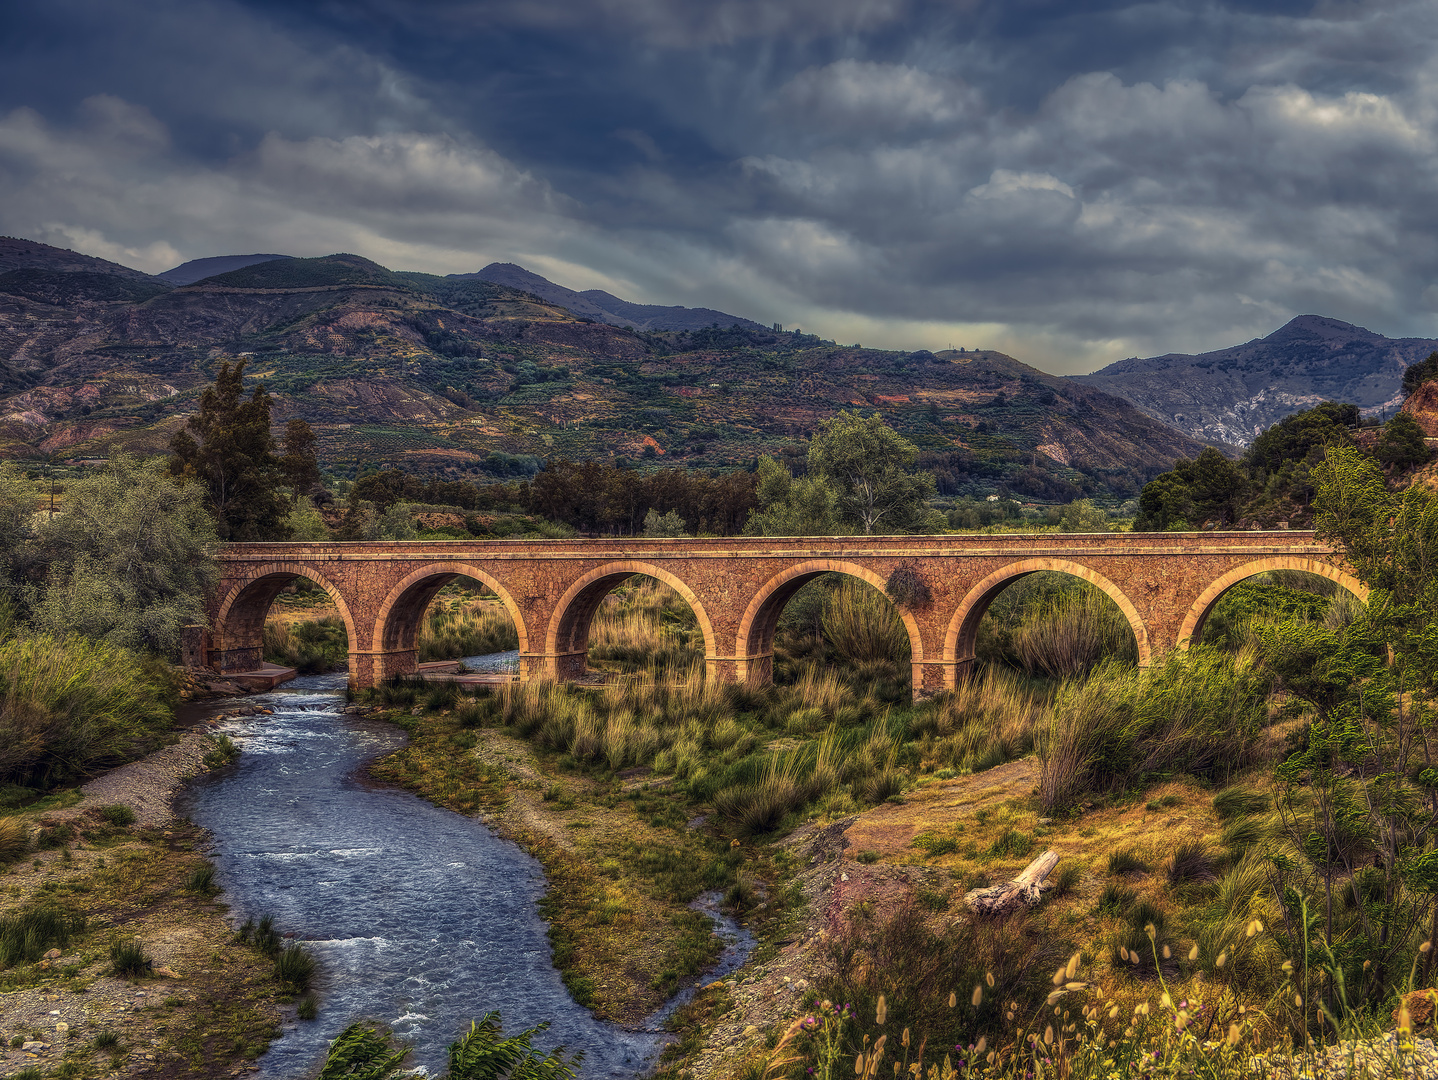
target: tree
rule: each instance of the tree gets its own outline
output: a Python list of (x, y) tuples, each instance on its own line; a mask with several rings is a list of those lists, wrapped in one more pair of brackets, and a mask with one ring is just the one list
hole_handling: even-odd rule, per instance
[(173, 455), (171, 470), (176, 476), (193, 477), (204, 486), (220, 538), (227, 540), (283, 539), (288, 508), (276, 489), (281, 478), (270, 429), (271, 401), (261, 384), (255, 387), (248, 402), (242, 400), (244, 360), (234, 365), (222, 362), (214, 385), (204, 390), (199, 409), (169, 443)]
[(1244, 455), (1242, 460), (1250, 479), (1262, 484), (1269, 475), (1280, 472), (1284, 467), (1300, 463), (1317, 464), (1327, 447), (1352, 445), (1353, 441), (1350, 430), (1361, 422), (1357, 405), (1327, 401), (1307, 410), (1286, 417), (1266, 430), (1256, 438)]
[(280, 470), (291, 489), (291, 502), (296, 505), (300, 498), (311, 493), (313, 489), (320, 485), (321, 477), (316, 451), (317, 439), (308, 424), (301, 419), (295, 418), (288, 421), (284, 438), (285, 455), (279, 461)]
[(1059, 524), (1059, 531), (1065, 533), (1090, 533), (1111, 531), (1106, 513), (1089, 499), (1081, 499), (1068, 504), (1061, 513)]
[(840, 521), (861, 534), (942, 531), (944, 524), (926, 503), (936, 490), (933, 475), (917, 469), (918, 447), (888, 427), (877, 413), (865, 418), (858, 412), (841, 411), (836, 417), (821, 422), (808, 450), (808, 467), (810, 475), (830, 485), (836, 494), (836, 508)]
[(643, 536), (650, 538), (675, 538), (687, 536), (684, 519), (677, 512), (672, 510), (662, 515), (652, 507), (646, 514), (644, 519)]
[(1406, 368), (1403, 378), (1402, 389), (1405, 397), (1410, 396), (1417, 391), (1422, 384), (1438, 377), (1438, 352), (1432, 352), (1426, 359)]
[(1401, 471), (1427, 463), (1431, 455), (1425, 440), (1425, 433), (1412, 415), (1405, 412), (1399, 412), (1387, 422), (1374, 450), (1375, 457), (1382, 465)]
[[(1295, 735), (1293, 751), (1277, 771), (1283, 795), (1279, 806), (1287, 834), (1323, 890), (1322, 943), (1343, 970), (1353, 1001), (1381, 996), (1407, 973), (1413, 958), (1411, 942), (1438, 933), (1438, 716), (1438, 497), (1423, 487), (1391, 492), (1375, 462), (1352, 446), (1330, 447), (1313, 471), (1317, 533), (1341, 548), (1353, 573), (1371, 589), (1365, 613), (1345, 627), (1286, 622), (1255, 628), (1264, 658), (1288, 694), (1309, 706), (1311, 723)], [(1340, 918), (1351, 918), (1358, 933), (1339, 951)], [(1283, 878), (1274, 887), (1301, 884), (1298, 869), (1288, 872), (1275, 863)], [(1307, 927), (1295, 927), (1290, 904), (1284, 906), (1291, 932), (1307, 938)], [(1335, 903), (1337, 887), (1352, 881), (1343, 903)]]
[(757, 497), (760, 506), (752, 512), (744, 530), (747, 535), (780, 536), (841, 535), (850, 532), (840, 521), (837, 508), (839, 499), (838, 492), (824, 479), (812, 475), (795, 479), (788, 468), (772, 457), (764, 456), (759, 460)]
[(1211, 520), (1222, 526), (1235, 520), (1246, 485), (1244, 476), (1235, 465), (1214, 448), (1208, 447), (1192, 460), (1180, 459), (1171, 471), (1160, 475), (1144, 487), (1139, 500), (1139, 512), (1134, 523), (1134, 531), (1169, 531), (1191, 529)]
[(38, 527), (36, 543), (39, 558), (47, 567), (43, 585), (31, 590), (33, 621), (39, 629), (60, 636), (72, 633), (118, 645), (176, 655), (182, 626), (205, 622), (205, 597), (217, 579), (215, 523), (204, 508), (204, 491), (193, 479), (169, 477), (163, 458), (148, 462), (118, 453), (98, 475), (68, 483), (63, 512)]

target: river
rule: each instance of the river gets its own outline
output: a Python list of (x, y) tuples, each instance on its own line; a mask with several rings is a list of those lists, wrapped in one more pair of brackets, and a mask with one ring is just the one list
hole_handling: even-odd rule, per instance
[[(545, 925), (536, 912), (545, 885), (540, 865), (514, 844), (495, 836), (479, 821), (439, 808), (404, 790), (377, 784), (363, 776), (363, 763), (402, 746), (405, 735), (391, 725), (342, 715), (344, 674), (297, 678), (276, 692), (248, 699), (274, 710), (274, 715), (230, 720), (222, 728), (243, 747), (236, 764), (196, 781), (181, 800), (180, 811), (212, 833), (218, 877), (236, 920), (272, 913), (278, 929), (304, 940), (321, 964), (319, 1019), (290, 1023), (260, 1061), (260, 1077), (295, 1080), (316, 1067), (331, 1040), (355, 1018), (382, 1020), (414, 1048), (406, 1064), (438, 1077), (444, 1069), (447, 1046), (476, 1018), (499, 1009), (507, 1034), (549, 1020), (553, 1026), (535, 1042), (543, 1050), (557, 1044), (584, 1052), (583, 1078), (630, 1077), (648, 1071), (664, 1041), (656, 1018), (649, 1031), (629, 1031), (599, 1021), (573, 1002), (553, 966)], [(724, 969), (736, 967), (750, 942), (729, 949)]]

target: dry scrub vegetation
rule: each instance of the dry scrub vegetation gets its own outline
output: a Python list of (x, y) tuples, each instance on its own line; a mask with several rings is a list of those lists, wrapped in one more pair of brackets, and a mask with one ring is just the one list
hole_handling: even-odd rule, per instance
[[(597, 811), (644, 820), (641, 844), (626, 851), (581, 843), (552, 860), (551, 918), (559, 962), (577, 996), (612, 1016), (624, 1011), (598, 977), (625, 947), (606, 925), (640, 927), (672, 957), (685, 934), (689, 972), (704, 958), (691, 925), (638, 917), (645, 904), (674, 916), (700, 888), (715, 888), (756, 926), (778, 936), (802, 907), (779, 839), (804, 822), (851, 822), (849, 858), (889, 864), (914, 877), (900, 905), (857, 903), (841, 913), (824, 949), (827, 974), (807, 992), (797, 1026), (774, 1030), (736, 1067), (753, 1078), (892, 1069), (1010, 1076), (1245, 1075), (1251, 1058), (1378, 1033), (1403, 990), (1431, 979), (1421, 887), (1405, 885), (1383, 941), (1371, 937), (1380, 906), (1393, 901), (1366, 872), (1343, 872), (1338, 853), (1315, 851), (1311, 822), (1328, 814), (1330, 845), (1362, 847), (1341, 825), (1362, 811), (1346, 796), (1275, 778), (1275, 765), (1304, 750), (1318, 710), (1271, 662), (1275, 635), (1344, 634), (1363, 614), (1348, 596), (1305, 576), (1271, 575), (1232, 589), (1208, 623), (1205, 644), (1138, 670), (1129, 626), (1108, 599), (1075, 579), (1045, 574), (1028, 577), (995, 602), (981, 630), (979, 671), (956, 690), (914, 706), (908, 702), (908, 639), (891, 603), (867, 585), (830, 577), (810, 583), (787, 606), (776, 642), (776, 685), (754, 688), (707, 682), (692, 612), (668, 587), (636, 578), (606, 599), (592, 624), (590, 664), (611, 676), (603, 687), (512, 683), (467, 700), (451, 690), (395, 684), (376, 693), (393, 706), (428, 703), (440, 716), (411, 726), (460, 750), (492, 731), (528, 746), (551, 784), (544, 801), (597, 821)], [(1008, 879), (1045, 847), (1061, 854), (1055, 887), (1039, 907), (993, 923), (969, 919), (959, 901), (966, 890)], [(975, 799), (982, 772), (1033, 755), (1030, 783)], [(690, 1032), (664, 1068), (691, 1067), (703, 1038)], [(431, 756), (428, 779), (415, 764), (405, 782), (436, 794), (441, 785)], [(607, 858), (600, 888), (575, 886), (586, 875)], [(492, 806), (512, 796), (513, 787), (490, 783)], [(675, 964), (650, 987), (675, 987)], [(428, 753), (422, 737), (411, 746), (416, 763)]]

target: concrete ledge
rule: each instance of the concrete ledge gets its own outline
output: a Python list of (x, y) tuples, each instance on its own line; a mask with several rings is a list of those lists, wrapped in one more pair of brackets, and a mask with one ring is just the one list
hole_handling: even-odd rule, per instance
[(265, 663), (259, 670), (227, 673), (224, 677), (236, 683), (251, 692), (262, 692), (273, 690), (276, 686), (294, 679), (297, 674), (296, 669)]

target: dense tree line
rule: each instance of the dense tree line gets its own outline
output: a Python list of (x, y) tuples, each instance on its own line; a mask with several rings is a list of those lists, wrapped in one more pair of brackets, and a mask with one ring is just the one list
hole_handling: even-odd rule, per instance
[(1210, 447), (1193, 459), (1182, 459), (1142, 489), (1134, 531), (1168, 531), (1307, 520), (1317, 488), (1313, 472), (1330, 449), (1353, 448), (1395, 474), (1423, 464), (1431, 457), (1421, 429), (1411, 415), (1399, 412), (1375, 435), (1359, 436), (1361, 417), (1356, 405), (1325, 401), (1314, 408), (1290, 415), (1260, 434), (1236, 462)]
[(449, 506), (469, 512), (514, 507), (588, 533), (634, 535), (644, 531), (646, 516), (677, 514), (689, 534), (733, 535), (740, 532), (756, 504), (756, 476), (746, 472), (718, 474), (675, 468), (643, 473), (606, 462), (577, 462), (555, 457), (532, 480), (501, 484), (478, 485), (462, 481), (427, 480), (392, 468), (362, 476), (351, 489), (350, 503), (370, 502), (381, 514), (399, 502)]

